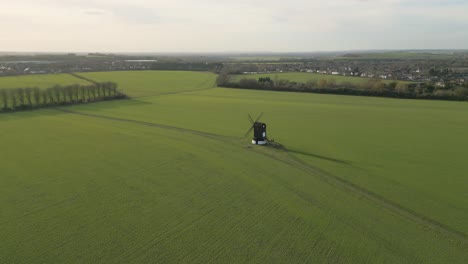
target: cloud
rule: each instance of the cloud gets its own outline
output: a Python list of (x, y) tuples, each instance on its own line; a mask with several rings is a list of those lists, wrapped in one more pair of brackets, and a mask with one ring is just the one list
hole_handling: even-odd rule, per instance
[(7, 26), (1, 27), (2, 49), (10, 50), (107, 51), (217, 51), (240, 50), (304, 51), (319, 50), (387, 48), (466, 48), (468, 33), (464, 28), (468, 26), (468, 19), (465, 13), (468, 8), (466, 1), (404, 0), (329, 0), (325, 1), (309, 0), (239, 0), (235, 1), (217, 0), (131, 0), (18, 0), (14, 1), (0, 0), (0, 6), (9, 6), (0, 10), (0, 23)]
[(161, 22), (160, 16), (154, 11), (150, 8), (146, 8), (130, 6), (116, 6), (108, 9), (119, 19), (123, 19), (129, 23), (146, 24), (155, 24)]
[(106, 13), (106, 12), (99, 10), (83, 10), (83, 13), (89, 15), (98, 16), (105, 15)]

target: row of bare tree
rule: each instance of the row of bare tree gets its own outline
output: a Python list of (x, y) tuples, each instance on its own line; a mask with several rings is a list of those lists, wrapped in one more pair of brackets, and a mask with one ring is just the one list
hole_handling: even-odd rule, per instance
[(116, 83), (110, 82), (102, 82), (84, 86), (82, 85), (56, 86), (44, 89), (36, 88), (20, 88), (0, 89), (0, 110), (5, 112), (22, 110), (38, 108), (52, 106), (74, 104), (81, 104), (106, 100), (126, 98), (126, 95), (119, 91)]

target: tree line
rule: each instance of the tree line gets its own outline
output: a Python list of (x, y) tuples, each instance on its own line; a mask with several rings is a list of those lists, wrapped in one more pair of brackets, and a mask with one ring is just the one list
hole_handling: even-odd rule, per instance
[(103, 82), (101, 83), (95, 83), (91, 85), (74, 85), (62, 86), (58, 85), (45, 89), (41, 89), (36, 87), (20, 88), (0, 89), (0, 112), (9, 112), (34, 109), (53, 106), (81, 104), (116, 99), (123, 99), (128, 97), (125, 94), (118, 90), (117, 84), (112, 82)]
[(204, 71), (219, 72), (221, 68), (222, 70), (223, 65), (222, 63), (218, 63), (212, 62), (213, 63), (205, 62), (156, 62), (151, 65), (151, 70), (164, 70), (187, 71)]
[(328, 80), (324, 79), (318, 80), (311, 80), (304, 83), (285, 80), (279, 80), (268, 77), (261, 77), (258, 79), (244, 78), (237, 81), (233, 81), (230, 75), (220, 74), (217, 79), (217, 85), (221, 87), (249, 89), (280, 91), (304, 92), (330, 94), (372, 96), (397, 98), (420, 99), (453, 100), (464, 101), (468, 101), (468, 85), (446, 89), (436, 87), (432, 85), (416, 83), (392, 82), (384, 82), (378, 79), (369, 79), (365, 82), (361, 83), (354, 83), (346, 82), (338, 83), (334, 80)]

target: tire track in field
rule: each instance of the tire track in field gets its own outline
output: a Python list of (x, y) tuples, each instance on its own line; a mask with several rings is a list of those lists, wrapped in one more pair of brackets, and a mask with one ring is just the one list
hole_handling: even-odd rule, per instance
[(269, 215), (276, 213), (280, 206), (276, 202), (263, 200), (261, 204), (267, 203), (266, 205), (262, 206), (260, 210), (255, 213), (256, 218), (252, 220), (249, 214), (245, 213), (242, 217), (236, 219), (237, 221), (230, 225), (226, 225), (220, 235), (213, 238), (206, 238), (205, 241), (201, 242), (203, 246), (202, 250), (197, 252), (197, 255), (191, 255), (195, 252), (187, 252), (183, 255), (179, 257), (179, 261), (181, 262), (202, 263), (198, 260), (202, 257), (208, 252), (216, 252), (212, 259), (217, 259), (219, 255), (223, 253), (221, 241), (222, 242), (225, 240), (230, 240), (230, 233), (235, 233), (240, 227), (248, 225), (248, 229), (244, 230), (248, 233), (252, 229), (254, 224), (258, 224), (260, 222)]
[(76, 73), (67, 73), (70, 75), (76, 78), (81, 79), (93, 84), (98, 84), (98, 82), (94, 80), (83, 76)]
[(156, 94), (148, 95), (137, 96), (133, 97), (134, 96), (129, 96), (129, 99), (134, 99), (145, 98), (156, 97), (166, 95), (170, 95), (186, 93), (191, 92), (207, 90), (213, 89), (216, 87), (211, 87), (207, 88), (203, 88), (186, 90), (181, 91), (167, 92), (165, 92)]
[(155, 123), (149, 122), (130, 119), (114, 117), (96, 114), (81, 112), (76, 111), (62, 108), (54, 108), (55, 110), (66, 113), (84, 116), (98, 118), (107, 120), (124, 122), (141, 125), (160, 128), (170, 130), (177, 131), (210, 138), (218, 140), (235, 139), (239, 138), (217, 134), (200, 131), (173, 126)]
[[(261, 151), (251, 147), (250, 149), (265, 156), (269, 157), (293, 167), (297, 168), (313, 176), (318, 177), (325, 182), (333, 186), (365, 198), (369, 201), (382, 207), (397, 215), (435, 231), (447, 238), (448, 238), (458, 246), (465, 249), (468, 244), (468, 237), (463, 233), (439, 222), (433, 219), (418, 213), (410, 209), (404, 207), (399, 204), (371, 191), (346, 180), (315, 167), (293, 155), (284, 147), (281, 149), (288, 155), (285, 158), (276, 156), (268, 152)], [(299, 195), (304, 196), (305, 194)]]
[(0, 225), (4, 225), (12, 223), (16, 223), (21, 220), (25, 218), (27, 218), (35, 214), (43, 212), (57, 206), (61, 206), (64, 204), (68, 203), (77, 199), (79, 195), (75, 194), (75, 195), (66, 198), (59, 201), (54, 202), (44, 206), (31, 209), (27, 212), (15, 218), (0, 222)]

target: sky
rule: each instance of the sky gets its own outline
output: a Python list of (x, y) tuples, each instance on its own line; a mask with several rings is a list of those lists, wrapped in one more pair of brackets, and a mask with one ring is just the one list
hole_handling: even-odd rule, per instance
[(287, 0), (97, 0), (0, 0), (0, 51), (87, 52), (276, 52), (295, 52), (380, 49), (468, 49), (468, 0), (448, 0), (444, 1), (428, 0)]

